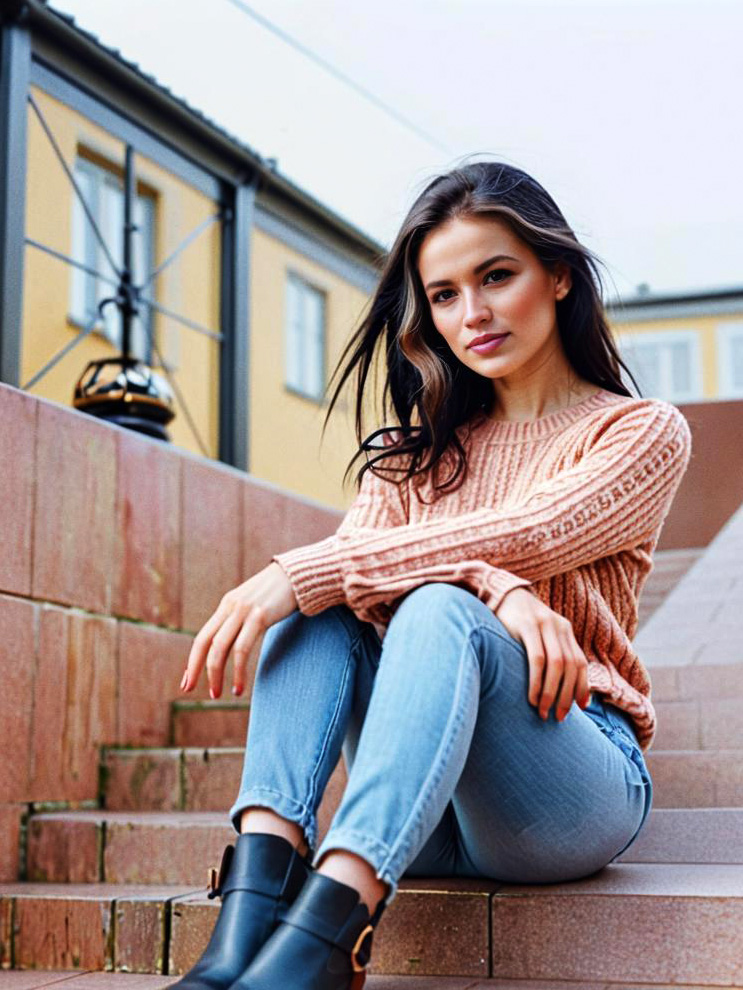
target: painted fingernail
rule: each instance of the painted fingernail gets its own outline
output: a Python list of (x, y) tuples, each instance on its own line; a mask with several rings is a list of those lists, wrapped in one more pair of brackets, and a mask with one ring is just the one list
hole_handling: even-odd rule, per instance
[(209, 691), (210, 697), (214, 700), (216, 700), (217, 695), (212, 687), (210, 687)]
[(187, 681), (188, 675), (188, 671), (186, 670), (183, 674), (182, 679), (180, 683), (180, 688), (182, 691), (185, 687)]

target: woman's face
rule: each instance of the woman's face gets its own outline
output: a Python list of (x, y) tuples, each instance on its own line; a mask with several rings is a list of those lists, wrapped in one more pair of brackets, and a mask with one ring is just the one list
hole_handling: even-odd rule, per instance
[[(566, 361), (557, 330), (555, 303), (567, 293), (571, 285), (569, 265), (556, 265), (552, 272), (542, 264), (530, 247), (518, 238), (504, 222), (492, 217), (475, 216), (451, 220), (427, 234), (419, 249), (418, 270), (428, 301), (434, 325), (459, 360), (479, 374), (492, 379), (508, 377), (515, 382), (548, 366), (563, 367)], [(479, 353), (470, 346), (475, 339), (486, 334), (506, 334), (500, 344)]]

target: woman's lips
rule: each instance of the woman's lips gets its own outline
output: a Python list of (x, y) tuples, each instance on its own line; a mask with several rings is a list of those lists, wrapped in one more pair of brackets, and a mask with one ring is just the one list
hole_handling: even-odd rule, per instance
[(490, 339), (480, 344), (470, 345), (469, 349), (481, 354), (488, 353), (498, 348), (507, 338), (509, 335), (508, 333)]

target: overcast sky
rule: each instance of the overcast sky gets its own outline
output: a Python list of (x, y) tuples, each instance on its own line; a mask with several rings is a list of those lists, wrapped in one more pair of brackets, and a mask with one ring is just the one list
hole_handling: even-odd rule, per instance
[(454, 0), (246, 0), (251, 7), (431, 135), (428, 142), (319, 67), (226, 0), (51, 0), (51, 5), (68, 14), (262, 155), (277, 157), (279, 171), (388, 247), (412, 201), (431, 177), (473, 155), (495, 157), (530, 171), (553, 195), (581, 240), (599, 254), (609, 268), (608, 294), (630, 294), (643, 281), (656, 291), (743, 285), (743, 56), (743, 4), (735, 0), (625, 0), (621, 2)]

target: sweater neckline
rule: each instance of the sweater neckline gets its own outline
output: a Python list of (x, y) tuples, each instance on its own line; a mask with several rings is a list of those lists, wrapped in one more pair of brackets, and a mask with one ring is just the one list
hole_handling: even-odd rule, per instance
[(600, 387), (598, 390), (574, 405), (541, 416), (533, 420), (519, 421), (505, 421), (493, 420), (486, 416), (478, 423), (473, 425), (473, 429), (483, 439), (500, 442), (510, 442), (544, 438), (571, 424), (589, 412), (617, 400), (623, 400), (627, 398)]

